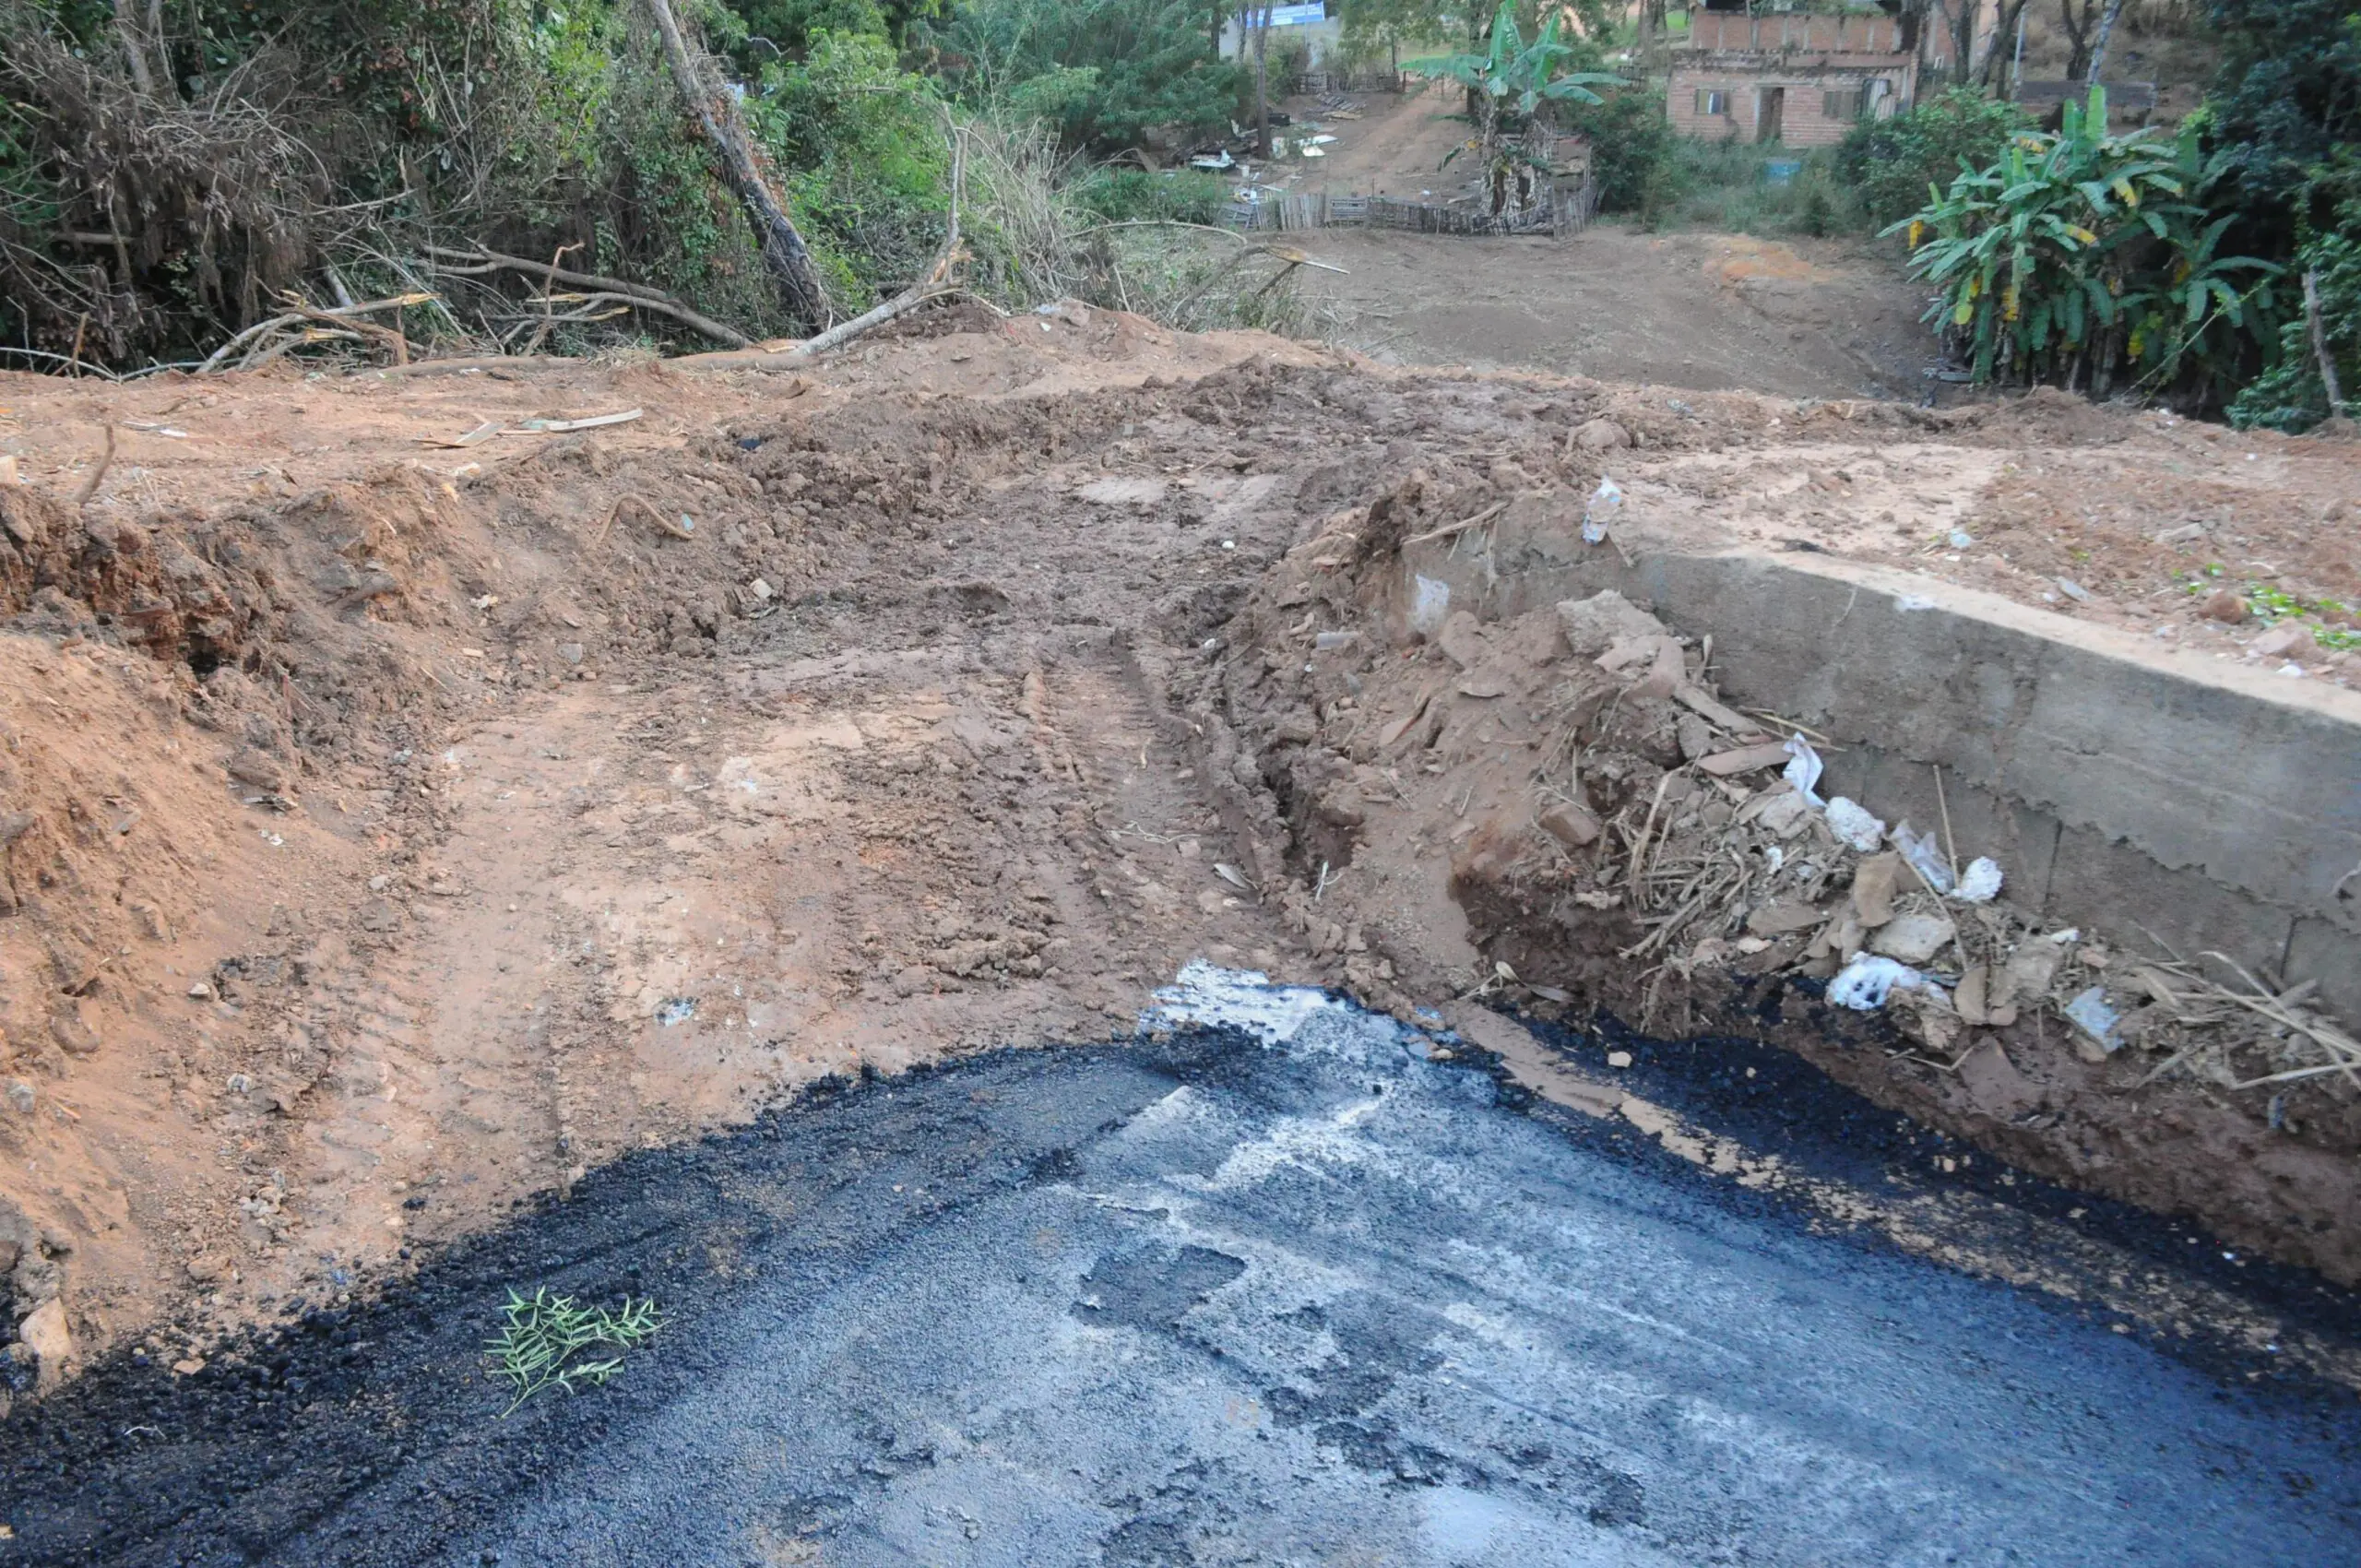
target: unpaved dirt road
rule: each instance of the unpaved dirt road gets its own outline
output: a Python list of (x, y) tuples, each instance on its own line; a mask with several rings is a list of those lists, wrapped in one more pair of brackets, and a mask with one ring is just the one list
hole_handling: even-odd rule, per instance
[[(188, 1380), (118, 1365), (18, 1426), (0, 1466), (16, 1534), (2, 1562), (698, 1568), (781, 1564), (2017, 1564), (2306, 1565), (2349, 1561), (2361, 1547), (2361, 1484), (2349, 1408), (2259, 1355), (2061, 1305), (1823, 1227), (1827, 1217), (1721, 1182), (1660, 1146), (1652, 1131), (1699, 1115), (1854, 1190), (1851, 1205), (1985, 1214), (1952, 1239), (2062, 1220), (2070, 1195), (2026, 1186), (1981, 1196), (1891, 1132), (1892, 1119), (1758, 1052), (1653, 1056), (1634, 1077), (1563, 1057), (1557, 1076), (1618, 1111), (1565, 1112), (1453, 1057), (1454, 1039), (1198, 969), (1128, 1045), (997, 1055), (814, 1101), (704, 1149), (636, 1158), (587, 1180), (574, 1200), (456, 1253), (366, 1311), (331, 1312)], [(596, 1299), (654, 1294), (670, 1322), (602, 1389), (540, 1398), (506, 1420), (472, 1362), (506, 1285), (524, 1279)], [(2071, 1209), (2094, 1271), (2194, 1280), (2175, 1237), (2106, 1205)], [(1679, 1110), (1636, 1099), (1608, 1076), (1690, 1100)]]
[(1335, 314), (1339, 340), (1387, 362), (1540, 370), (1705, 391), (1773, 388), (1791, 398), (1920, 398), (1935, 345), (1918, 322), (1923, 294), (1883, 263), (1828, 242), (1790, 243), (1722, 234), (1644, 235), (1613, 223), (1563, 238), (1459, 239), (1339, 228), (1299, 237), (1310, 253), (1347, 271), (1320, 276), (1310, 290)]
[[(1234, 612), (1285, 553), (1422, 472), (1440, 523), (1529, 489), (1582, 495), (1609, 463), (1661, 514), (1706, 520), (1749, 548), (1806, 545), (1973, 581), (2079, 619), (2167, 632), (2153, 658), (2260, 656), (2253, 631), (2195, 619), (2170, 564), (2269, 542), (2275, 570), (2338, 588), (2354, 565), (2320, 511), (2352, 488), (2343, 448), (2120, 417), (2062, 400), (1952, 412), (1383, 369), (1265, 337), (1177, 339), (1133, 318), (1075, 309), (1008, 323), (951, 315), (801, 376), (693, 367), (497, 366), (494, 374), (93, 386), (13, 377), (7, 437), (30, 482), (1, 493), (0, 575), (16, 614), (0, 645), (6, 909), (0, 912), (0, 1231), (18, 1316), (53, 1306), (46, 1377), (116, 1346), (195, 1362), (216, 1334), (334, 1299), (635, 1147), (737, 1123), (818, 1081), (1008, 1044), (1096, 1038), (1192, 956), (1393, 995), (1397, 959), (1370, 931), (1288, 912), (1320, 874), (1272, 802), (1311, 719), (1257, 756), (1188, 709)], [(2023, 552), (1925, 550), (1914, 520), (1937, 505), (1973, 529), (2003, 493)], [(439, 447), (478, 425), (636, 410), (633, 422)], [(2215, 510), (2170, 543), (2129, 530), (2186, 492)], [(89, 505), (68, 508), (112, 420), (122, 449)], [(2343, 1148), (2351, 1118), (2324, 1103), (2303, 1136)], [(2259, 1117), (2164, 1087), (2177, 1117)], [(1640, 445), (1595, 451), (1569, 438), (1595, 420)], [(2058, 601), (2048, 573), (2070, 559), (2092, 598)], [(1465, 921), (1442, 897), (1433, 934), (1447, 948)], [(2344, 680), (2332, 654), (2308, 679)]]
[[(1698, 390), (1755, 390), (1798, 398), (1894, 397), (1914, 400), (1942, 386), (1925, 377), (1938, 346), (1923, 324), (1927, 291), (1902, 276), (1892, 253), (1852, 242), (1690, 232), (1645, 235), (1613, 218), (1566, 238), (1465, 239), (1347, 227), (1294, 235), (1291, 241), (1345, 272), (1317, 274), (1308, 291), (1332, 313), (1337, 340), (1390, 363), (1529, 369)], [(1286, 160), (1262, 172), (1271, 185), (1292, 193), (1383, 194), (1402, 200), (1444, 200), (1468, 177), (1465, 160), (1443, 169), (1442, 160), (1469, 133), (1451, 92), (1436, 87), (1420, 93), (1354, 93), (1359, 117), (1335, 120), (1313, 99), (1289, 100), (1287, 109), (1337, 138), (1318, 160)]]

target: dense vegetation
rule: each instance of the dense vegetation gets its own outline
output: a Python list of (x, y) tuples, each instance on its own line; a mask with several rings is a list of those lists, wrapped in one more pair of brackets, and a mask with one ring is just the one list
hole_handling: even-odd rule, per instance
[[(401, 322), (412, 339), (444, 337), (504, 347), (706, 338), (694, 320), (753, 340), (812, 328), (765, 277), (765, 253), (639, 0), (261, 0), (165, 6), (134, 0), (0, 0), (0, 339), (17, 352), (121, 368), (196, 357), (273, 313), (422, 294)], [(927, 274), (946, 234), (955, 139), (974, 151), (966, 232), (970, 289), (1012, 308), (1037, 303), (1044, 290), (1156, 306), (1160, 286), (1180, 290), (1181, 324), (1286, 318), (1291, 291), (1255, 292), (1271, 268), (1239, 270), (1217, 243), (1090, 234), (1109, 217), (1211, 217), (1202, 184), (1155, 189), (1094, 173), (1090, 154), (1221, 128), (1239, 109), (1237, 72), (1216, 59), (1209, 8), (1192, 0), (672, 0), (692, 44), (712, 52), (705, 80), (729, 92), (839, 319)], [(514, 267), (464, 270), (451, 257), (478, 249), (631, 283), (635, 293), (566, 291)], [(1240, 280), (1229, 290), (1200, 287), (1216, 271)]]
[[(2361, 14), (2346, 0), (2210, 0), (2206, 17), (2225, 45), (2215, 89), (2174, 142), (2159, 132), (2111, 133), (2103, 92), (2069, 110), (2055, 133), (2011, 125), (1967, 103), (1937, 100), (1906, 118), (1929, 124), (1863, 133), (1849, 148), (1868, 194), (1894, 188), (1923, 149), (1957, 152), (1957, 174), (1931, 181), (1927, 203), (1892, 225), (1910, 237), (1913, 270), (1940, 289), (1934, 316), (1967, 357), (1978, 380), (2034, 381), (2170, 398), (2200, 410), (2227, 409), (2234, 421), (2298, 429), (2346, 411), (2351, 402), (2330, 396), (2331, 374), (2349, 392), (2361, 342), (2361, 275), (2352, 237), (2361, 198)], [(1974, 141), (1998, 135), (2000, 146), (1980, 153)]]
[[(1292, 289), (1262, 287), (1283, 260), (1206, 234), (1228, 201), (1219, 181), (1148, 170), (1255, 118), (1254, 75), (1218, 57), (1221, 26), (1256, 13), (1233, 0), (670, 0), (699, 64), (669, 54), (645, 0), (0, 0), (0, 351), (120, 369), (200, 356), (231, 340), (250, 355), (382, 339), (382, 327), (318, 313), (399, 299), (405, 334), (507, 349), (739, 341), (807, 331), (936, 275), (961, 169), (962, 287), (1007, 309), (1065, 293), (1159, 312), (1178, 325), (1303, 324)], [(1601, 1), (1338, 0), (1348, 56), (1446, 77), (1461, 91), (1496, 201), (1515, 199), (1545, 131), (1587, 134), (1603, 210), (1648, 225), (1909, 237), (1912, 267), (1940, 291), (1935, 322), (1978, 377), (2156, 397), (2293, 430), (2349, 409), (2361, 372), (2361, 18), (2350, 0), (2189, 0), (2223, 59), (2214, 89), (2179, 139), (2109, 127), (2097, 102), (2044, 128), (1976, 85), (1928, 92), (1907, 113), (1860, 124), (1841, 148), (1809, 153), (1675, 137), (1631, 14)], [(808, 291), (781, 287), (777, 225), (749, 220), (745, 172), (719, 154), (706, 124), (726, 89), (756, 176), (807, 253)], [(1264, 72), (1284, 78), (1300, 48), (1270, 39)], [(234, 336), (272, 318), (303, 325), (277, 338)]]

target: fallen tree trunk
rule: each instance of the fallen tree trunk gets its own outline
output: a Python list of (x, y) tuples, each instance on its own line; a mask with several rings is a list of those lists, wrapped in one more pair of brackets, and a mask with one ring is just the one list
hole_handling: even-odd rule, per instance
[(713, 90), (692, 55), (669, 0), (644, 0), (660, 35), (679, 92), (698, 115), (704, 133), (719, 153), (724, 173), (755, 231), (765, 265), (777, 286), (783, 304), (794, 318), (814, 329), (824, 327), (830, 315), (830, 303), (807, 246), (764, 175), (736, 107), (726, 95)]
[(951, 134), (953, 162), (946, 239), (926, 278), (866, 313), (818, 335), (788, 352), (790, 359), (807, 360), (835, 348), (937, 297), (958, 291), (951, 280), (960, 254), (960, 206), (964, 186), (965, 144), (963, 134), (955, 127)]

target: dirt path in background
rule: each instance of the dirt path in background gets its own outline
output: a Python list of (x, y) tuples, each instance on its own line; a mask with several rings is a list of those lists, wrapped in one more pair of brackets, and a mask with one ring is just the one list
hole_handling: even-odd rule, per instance
[(1777, 388), (1793, 397), (1918, 398), (1932, 344), (1917, 319), (1924, 299), (1884, 263), (1830, 242), (1785, 243), (1736, 235), (1644, 235), (1605, 222), (1569, 238), (1468, 239), (1339, 229), (1301, 237), (1311, 254), (1348, 269), (1346, 275), (1322, 274), (1311, 288), (1342, 322), (1341, 340), (1385, 362), (1529, 369), (1697, 390)]
[[(1281, 918), (1289, 867), (1263, 784), (1270, 759), (1212, 732), (1174, 701), (1220, 651), (1228, 619), (1286, 552), (1423, 470), (1437, 486), (1589, 489), (1606, 461), (1658, 496), (1845, 552), (1958, 572), (1898, 517), (2007, 505), (2037, 536), (2102, 484), (2214, 497), (2308, 582), (2338, 569), (2335, 540), (2298, 541), (2354, 476), (2350, 453), (2319, 443), (2241, 439), (2051, 402), (1950, 412), (1453, 374), (1406, 374), (1265, 337), (1175, 339), (1133, 318), (1076, 308), (1008, 323), (948, 315), (803, 376), (670, 366), (504, 369), (492, 375), (153, 382), (119, 389), (11, 376), (4, 438), (31, 483), (0, 493), (0, 742), (6, 909), (0, 911), (0, 1234), (20, 1313), (55, 1301), (50, 1368), (129, 1337), (178, 1360), (201, 1339), (159, 1331), (193, 1297), (220, 1324), (341, 1293), (418, 1241), (456, 1236), (632, 1146), (731, 1123), (818, 1078), (1128, 1027), (1147, 990), (1192, 956), (1380, 993), (1400, 977), (1358, 926)], [(2116, 547), (2092, 524), (2073, 544), (2121, 567), (2074, 615), (2123, 613), (2199, 536)], [(481, 422), (630, 410), (635, 422), (435, 448)], [(112, 419), (124, 447), (90, 507), (68, 509)], [(1597, 452), (1568, 435), (1605, 416), (1635, 445)], [(1993, 568), (2001, 589), (2038, 603), (2047, 577)]]

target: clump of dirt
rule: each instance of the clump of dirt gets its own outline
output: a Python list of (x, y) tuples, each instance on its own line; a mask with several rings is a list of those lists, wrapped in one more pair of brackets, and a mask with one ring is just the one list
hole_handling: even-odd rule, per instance
[(1608, 1010), (1646, 1029), (1770, 1034), (1877, 1098), (2042, 1171), (2205, 1219), (2226, 1235), (2350, 1280), (2357, 1265), (2350, 1163), (2361, 1146), (2361, 1099), (2350, 1080), (2361, 1046), (2296, 992), (2225, 988), (2186, 966), (2135, 957), (2090, 933), (2047, 926), (2001, 895), (1999, 869), (1948, 837), (1948, 824), (1880, 821), (1873, 802), (1819, 798), (1816, 748), (1772, 717), (1726, 707), (1712, 681), (1712, 643), (1681, 637), (1612, 590), (1488, 624), (1463, 609), (1442, 615), (1403, 586), (1402, 548), (1495, 524), (1504, 539), (1572, 526), (1582, 492), (1419, 474), (1367, 507), (1333, 514), (1255, 589), (1217, 663), (1189, 695), (1211, 738), (1206, 755), (1262, 799), (1271, 856), (1287, 868), (1279, 905), (1315, 950), (1340, 953), (1353, 983), (1406, 1012), (1442, 995), (1486, 996), (1577, 1022)]

